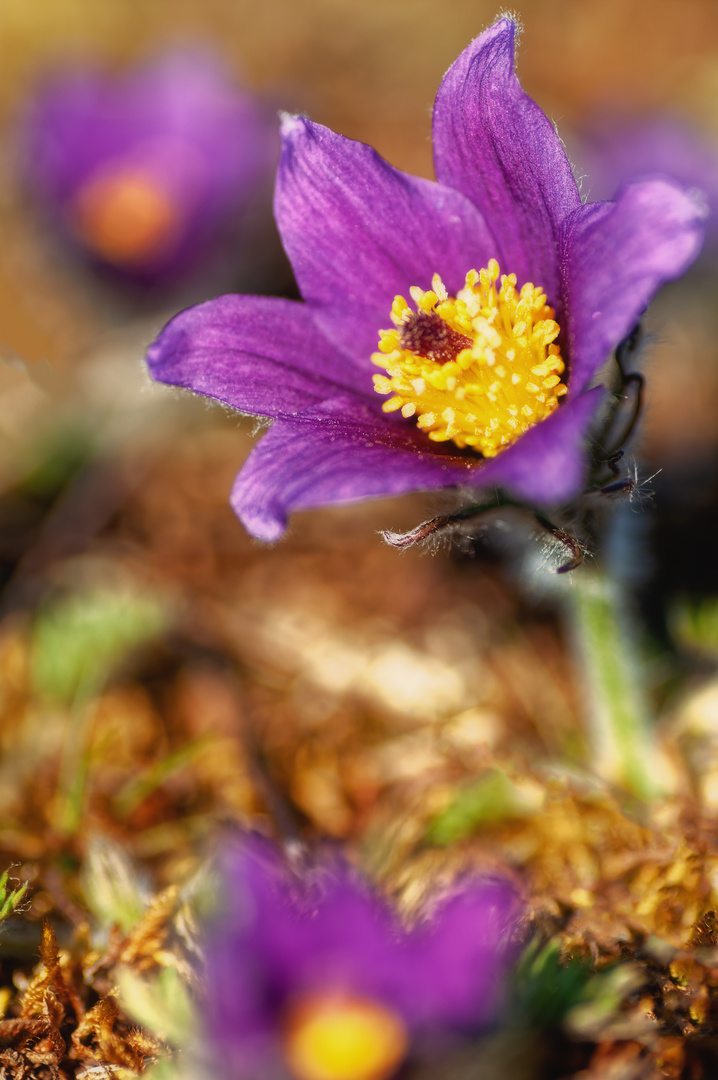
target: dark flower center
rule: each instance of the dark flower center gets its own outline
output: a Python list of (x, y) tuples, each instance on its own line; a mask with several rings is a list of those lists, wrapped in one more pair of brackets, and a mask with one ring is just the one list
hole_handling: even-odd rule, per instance
[(400, 342), (403, 349), (422, 357), (444, 364), (455, 359), (462, 350), (472, 347), (472, 339), (453, 329), (437, 312), (420, 310), (411, 314), (400, 329)]

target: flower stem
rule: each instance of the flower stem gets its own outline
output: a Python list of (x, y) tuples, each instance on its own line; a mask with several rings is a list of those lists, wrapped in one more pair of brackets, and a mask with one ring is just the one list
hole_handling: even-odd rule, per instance
[(587, 698), (588, 735), (594, 754), (593, 767), (604, 779), (620, 784), (640, 798), (649, 799), (659, 795), (654, 747), (651, 734), (651, 711), (645, 692), (635, 634), (624, 591), (609, 576), (584, 566), (572, 575), (571, 588), (567, 590)]

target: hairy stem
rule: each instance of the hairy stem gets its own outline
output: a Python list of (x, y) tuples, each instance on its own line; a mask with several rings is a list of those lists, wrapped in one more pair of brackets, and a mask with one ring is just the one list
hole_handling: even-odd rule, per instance
[(654, 749), (650, 727), (650, 710), (643, 684), (640, 659), (626, 599), (619, 585), (607, 576), (585, 567), (573, 575), (572, 588), (567, 590), (583, 674), (589, 738), (595, 755), (592, 765), (599, 774), (609, 781), (618, 783), (642, 799), (654, 798), (659, 792)]

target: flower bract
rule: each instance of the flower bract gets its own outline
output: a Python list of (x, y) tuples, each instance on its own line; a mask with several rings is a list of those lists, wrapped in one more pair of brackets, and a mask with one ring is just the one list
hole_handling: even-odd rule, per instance
[(436, 183), (391, 168), (374, 150), (302, 117), (285, 117), (275, 199), (276, 219), (304, 301), (228, 295), (179, 314), (148, 350), (149, 371), (159, 380), (196, 391), (273, 422), (237, 477), (230, 500), (249, 531), (266, 541), (279, 538), (292, 511), (370, 497), (441, 488), (497, 489), (534, 507), (562, 503), (578, 495), (586, 482), (586, 439), (606, 394), (595, 378), (612, 351), (632, 331), (659, 285), (680, 275), (698, 253), (702, 236), (703, 203), (675, 182), (655, 178), (623, 187), (613, 202), (584, 204), (560, 140), (546, 115), (523, 91), (514, 70), (515, 23), (504, 17), (469, 45), (448, 71), (439, 89), (432, 116)]

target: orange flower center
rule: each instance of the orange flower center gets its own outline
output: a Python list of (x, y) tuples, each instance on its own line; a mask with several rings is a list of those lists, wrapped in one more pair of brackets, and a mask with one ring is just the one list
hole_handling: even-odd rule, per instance
[(290, 1011), (286, 1027), (284, 1047), (286, 1060), (297, 1080), (387, 1080), (399, 1066), (407, 1051), (408, 1037), (404, 1023), (392, 1009), (366, 998), (317, 994), (300, 999)]
[(119, 167), (90, 179), (80, 191), (75, 203), (74, 226), (76, 234), (87, 247), (106, 261), (123, 267), (141, 264), (166, 253), (176, 241), (181, 223), (180, 211), (176, 202), (157, 179), (134, 167)]

